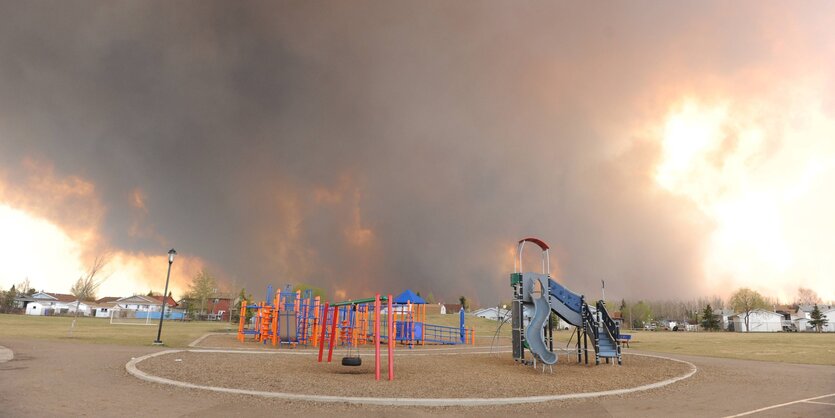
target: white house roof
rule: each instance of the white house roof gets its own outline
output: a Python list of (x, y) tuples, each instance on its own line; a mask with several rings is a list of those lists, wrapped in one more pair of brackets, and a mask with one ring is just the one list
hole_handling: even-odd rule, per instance
[[(814, 309), (815, 305), (799, 305), (798, 307), (798, 311), (801, 311), (811, 313)], [(829, 305), (818, 304), (818, 309), (821, 311), (830, 310), (835, 309), (835, 306)]]
[[(777, 316), (781, 318), (784, 316), (775, 312), (762, 309), (756, 309), (751, 311), (751, 314), (765, 314), (773, 316)], [(742, 318), (744, 318), (744, 313), (738, 313), (733, 315), (732, 314), (731, 318), (737, 317)]]
[(510, 314), (510, 310), (504, 309), (499, 310), (498, 308), (494, 307), (487, 308), (479, 309), (471, 314), (476, 316), (485, 315), (493, 315), (498, 314), (503, 316), (507, 316)]
[(146, 296), (140, 295), (132, 295), (134, 296), (124, 297), (117, 300), (116, 303), (136, 303), (147, 304), (152, 305), (161, 304), (161, 301)]

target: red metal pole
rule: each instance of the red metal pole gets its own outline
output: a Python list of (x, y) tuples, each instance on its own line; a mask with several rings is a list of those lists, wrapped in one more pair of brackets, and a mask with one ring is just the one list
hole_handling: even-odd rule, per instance
[(320, 342), (318, 358), (318, 362), (322, 362), (324, 345), (326, 331), (327, 327), (326, 328), (328, 317), (328, 309), (329, 305), (327, 301), (324, 306), (324, 311), (322, 321), (322, 330)]
[(381, 357), (380, 354), (380, 328), (381, 330), (380, 317), (381, 306), (380, 299), (380, 294), (378, 293), (375, 297), (374, 313), (375, 329), (374, 333), (375, 333), (374, 339), (375, 349), (375, 380), (380, 380)]
[(394, 378), (393, 354), (394, 346), (394, 341), (393, 334), (394, 330), (393, 313), (392, 296), (388, 294), (387, 304), (388, 302), (388, 377), (391, 382)]
[(335, 343), (336, 329), (337, 323), (339, 319), (338, 311), (338, 307), (334, 305), (332, 316), (332, 325), (331, 329), (330, 342), (328, 354), (328, 363), (332, 362), (331, 361)]

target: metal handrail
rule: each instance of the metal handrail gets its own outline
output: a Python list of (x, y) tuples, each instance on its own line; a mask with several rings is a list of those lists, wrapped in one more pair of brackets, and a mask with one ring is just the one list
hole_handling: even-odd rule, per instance
[[(617, 325), (614, 321), (609, 315), (606, 309), (603, 301), (598, 301), (596, 306), (598, 311), (601, 315), (601, 318), (605, 326), (604, 327), (607, 333), (612, 340), (617, 343), (618, 338)], [(615, 329), (615, 332), (611, 331)]]

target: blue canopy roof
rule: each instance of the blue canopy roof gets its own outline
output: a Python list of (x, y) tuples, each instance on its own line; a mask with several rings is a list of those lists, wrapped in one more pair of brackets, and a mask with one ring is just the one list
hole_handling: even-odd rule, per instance
[(425, 300), (410, 290), (408, 289), (402, 293), (395, 298), (394, 299), (394, 303), (403, 304), (410, 302), (413, 304), (426, 304)]

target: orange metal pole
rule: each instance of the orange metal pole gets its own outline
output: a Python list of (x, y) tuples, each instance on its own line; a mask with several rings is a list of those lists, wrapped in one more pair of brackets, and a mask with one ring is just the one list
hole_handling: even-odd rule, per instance
[(276, 346), (279, 340), (278, 335), (278, 328), (280, 313), (277, 309), (272, 309), (273, 316), (272, 317), (272, 346)]
[(317, 335), (319, 316), (320, 297), (316, 296), (314, 300), (313, 314), (314, 316), (313, 320), (312, 333), (311, 333), (313, 345), (315, 347), (317, 347), (318, 340), (317, 339)]
[(328, 310), (329, 306), (328, 302), (325, 302), (323, 315), (322, 320), (323, 321), (321, 329), (322, 329), (320, 342), (319, 349), (318, 358), (318, 362), (322, 362), (323, 354), (326, 329), (327, 322), (328, 318)]
[(239, 322), (238, 338), (242, 343), (244, 340), (244, 336), (243, 332), (245, 324), (246, 316), (246, 300), (242, 300), (241, 311)]

